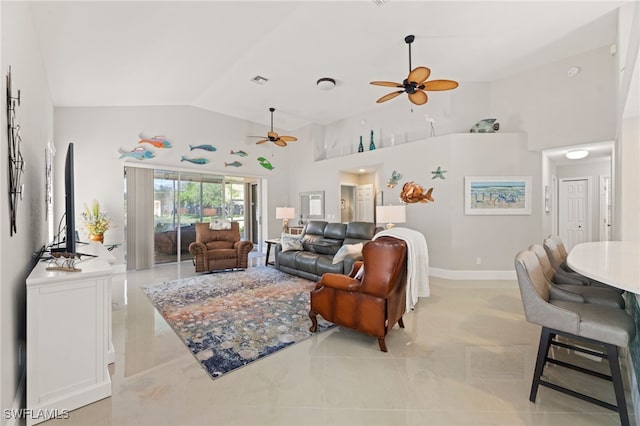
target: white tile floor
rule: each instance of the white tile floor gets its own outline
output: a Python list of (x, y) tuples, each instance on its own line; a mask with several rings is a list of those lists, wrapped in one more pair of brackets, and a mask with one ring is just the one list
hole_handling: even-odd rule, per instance
[[(342, 328), (323, 333), (215, 380), (209, 377), (150, 303), (139, 287), (144, 284), (193, 275), (193, 267), (186, 262), (115, 276), (114, 281), (114, 304), (113, 327), (116, 361), (111, 367), (113, 396), (71, 412), (69, 419), (50, 421), (44, 425), (433, 425), (618, 425), (618, 414), (542, 387), (535, 405), (528, 398), (540, 327), (526, 323), (516, 282), (456, 281), (431, 278), (431, 297), (420, 300), (416, 310), (405, 315), (405, 329), (394, 328), (387, 337), (388, 353), (379, 352), (376, 339)], [(612, 385), (557, 367), (547, 368), (546, 373), (589, 393), (615, 403)], [(263, 264), (264, 258), (253, 259), (254, 265)], [(635, 425), (630, 402), (629, 411)]]

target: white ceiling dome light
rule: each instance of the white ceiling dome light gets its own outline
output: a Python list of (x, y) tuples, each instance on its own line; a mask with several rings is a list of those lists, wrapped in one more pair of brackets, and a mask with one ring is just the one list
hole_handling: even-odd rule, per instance
[(320, 90), (326, 91), (331, 90), (336, 86), (336, 81), (334, 80), (336, 79), (324, 77), (326, 78), (321, 78), (317, 80), (317, 86), (318, 86)]
[(576, 150), (573, 150), (569, 151), (564, 155), (569, 159), (575, 160), (578, 159), (582, 159), (588, 156), (589, 155), (589, 151), (585, 149), (580, 149)]

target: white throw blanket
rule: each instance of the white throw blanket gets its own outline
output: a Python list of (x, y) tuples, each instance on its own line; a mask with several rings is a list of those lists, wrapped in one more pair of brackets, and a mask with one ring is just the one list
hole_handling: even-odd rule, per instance
[(374, 240), (382, 236), (390, 236), (404, 240), (407, 244), (407, 277), (406, 306), (408, 310), (414, 309), (419, 297), (426, 297), (430, 296), (429, 281), (428, 250), (426, 239), (423, 234), (417, 231), (411, 229), (399, 227), (383, 230), (374, 235)]

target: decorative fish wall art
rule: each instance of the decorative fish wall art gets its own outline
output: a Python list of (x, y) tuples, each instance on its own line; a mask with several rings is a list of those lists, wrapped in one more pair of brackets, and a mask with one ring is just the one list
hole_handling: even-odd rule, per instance
[(131, 158), (137, 160), (142, 160), (154, 158), (155, 156), (154, 152), (149, 150), (142, 146), (136, 146), (132, 151), (127, 151), (121, 148), (119, 149), (120, 159), (127, 158)]
[(237, 155), (241, 157), (245, 157), (249, 155), (244, 151), (240, 150), (239, 151), (235, 151), (231, 150), (230, 153), (230, 154), (235, 155)]
[(402, 176), (402, 175), (395, 170), (394, 170), (391, 175), (391, 176), (388, 180), (386, 186), (390, 189), (394, 188), (398, 183)]
[(146, 137), (139, 133), (139, 139), (138, 143), (146, 143), (151, 145), (157, 148), (172, 148), (171, 143), (163, 136), (155, 136), (150, 138)]
[(181, 162), (188, 161), (186, 162), (190, 162), (194, 164), (201, 165), (207, 164), (209, 161), (208, 159), (200, 157), (201, 158), (190, 158), (183, 156), (181, 156)]
[(433, 188), (430, 188), (426, 193), (422, 186), (411, 181), (404, 184), (402, 191), (400, 195), (400, 201), (407, 203), (415, 203), (420, 202), (422, 203), (433, 202), (435, 201), (432, 196)]
[(230, 167), (228, 166), (235, 167), (241, 167), (242, 165), (242, 163), (238, 161), (234, 161), (230, 163), (224, 162), (225, 167)]
[(200, 144), (202, 145), (192, 146), (194, 145), (189, 145), (190, 150), (192, 151), (197, 149), (211, 152), (215, 152), (217, 149), (213, 145), (207, 144)]
[(272, 170), (275, 168), (266, 158), (262, 157), (258, 157), (257, 160), (260, 165), (266, 169), (271, 171)]

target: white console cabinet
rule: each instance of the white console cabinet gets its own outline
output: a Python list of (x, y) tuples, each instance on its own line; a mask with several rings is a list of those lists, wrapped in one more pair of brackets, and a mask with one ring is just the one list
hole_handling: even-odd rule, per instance
[[(74, 409), (107, 397), (111, 396), (111, 382), (107, 366), (110, 356), (111, 318), (111, 290), (112, 268), (107, 259), (99, 257), (78, 263), (79, 272), (47, 271), (47, 262), (39, 262), (27, 279), (27, 409), (31, 412), (51, 412)], [(27, 426), (44, 421), (40, 418), (27, 418)]]

